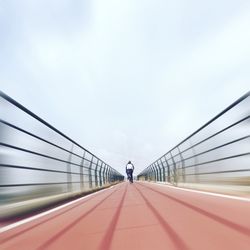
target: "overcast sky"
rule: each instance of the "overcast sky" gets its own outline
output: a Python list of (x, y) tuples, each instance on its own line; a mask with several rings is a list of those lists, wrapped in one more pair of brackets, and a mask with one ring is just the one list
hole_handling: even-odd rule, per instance
[(135, 165), (137, 173), (148, 165), (250, 89), (250, 0), (212, 0), (208, 1), (188, 0), (85, 0), (26, 0), (0, 0), (0, 89), (91, 151), (112, 166), (124, 174), (124, 166), (130, 159)]

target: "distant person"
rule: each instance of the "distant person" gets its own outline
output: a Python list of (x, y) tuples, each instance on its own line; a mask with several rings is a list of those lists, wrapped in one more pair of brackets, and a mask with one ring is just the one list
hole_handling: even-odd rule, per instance
[(134, 165), (130, 162), (132, 161), (129, 161), (126, 166), (126, 171), (128, 179), (132, 184), (133, 182), (133, 177)]

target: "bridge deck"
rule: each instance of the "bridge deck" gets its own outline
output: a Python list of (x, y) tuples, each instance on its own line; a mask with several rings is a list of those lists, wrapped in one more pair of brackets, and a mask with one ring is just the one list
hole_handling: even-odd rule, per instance
[(173, 188), (166, 186), (137, 182), (133, 184), (123, 183), (80, 199), (40, 215), (27, 221), (5, 227), (0, 230), (0, 249), (55, 249), (84, 249), (88, 250), (95, 249), (112, 249), (116, 250), (131, 249), (155, 250), (168, 249), (214, 249), (242, 249), (249, 249), (250, 243), (250, 202), (246, 199), (236, 199)]

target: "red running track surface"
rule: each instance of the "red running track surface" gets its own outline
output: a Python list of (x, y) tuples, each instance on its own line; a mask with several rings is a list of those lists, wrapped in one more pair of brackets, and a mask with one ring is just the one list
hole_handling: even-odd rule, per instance
[(246, 200), (240, 200), (194, 192), (177, 189), (166, 186), (140, 182), (134, 184), (124, 183), (117, 185), (112, 188), (99, 192), (38, 218), (5, 231), (0, 234), (0, 249), (20, 250), (39, 249), (54, 249), (90, 250), (94, 249), (103, 250), (109, 249), (116, 250), (130, 249), (151, 250), (181, 249), (214, 250), (231, 250), (250, 250), (250, 202)]

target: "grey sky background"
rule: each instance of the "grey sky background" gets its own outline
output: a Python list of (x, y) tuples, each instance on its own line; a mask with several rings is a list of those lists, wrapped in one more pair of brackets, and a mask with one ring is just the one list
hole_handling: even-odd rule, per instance
[(188, 1), (180, 0), (129, 0), (125, 1), (113, 0), (57, 0), (27, 1), (0, 0), (0, 89), (65, 133), (122, 173), (128, 160), (132, 160), (138, 173), (152, 162), (250, 89), (250, 2), (246, 0), (219, 0), (204, 1), (192, 0)]

